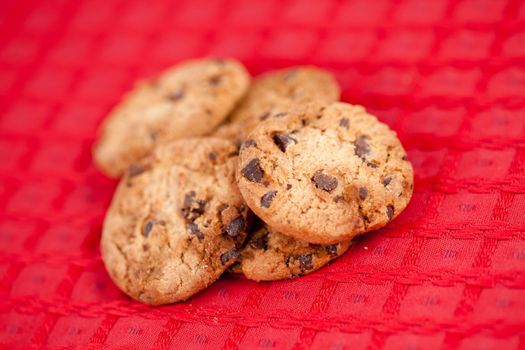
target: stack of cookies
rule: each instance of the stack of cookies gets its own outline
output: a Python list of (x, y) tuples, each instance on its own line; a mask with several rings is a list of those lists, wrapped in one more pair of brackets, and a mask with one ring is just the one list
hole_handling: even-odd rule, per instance
[(105, 218), (101, 241), (102, 257), (111, 278), (126, 294), (144, 303), (158, 305), (184, 300), (210, 285), (227, 270), (257, 281), (282, 279), (304, 275), (322, 267), (348, 250), (354, 236), (383, 227), (406, 207), (412, 195), (414, 172), (395, 133), (359, 106), (338, 102), (340, 91), (336, 81), (328, 72), (312, 67), (298, 67), (266, 73), (250, 81), (249, 75), (240, 63), (230, 59), (204, 59), (190, 61), (169, 69), (153, 81), (139, 84), (110, 114), (102, 126), (93, 153), (96, 165), (110, 177), (122, 177)]

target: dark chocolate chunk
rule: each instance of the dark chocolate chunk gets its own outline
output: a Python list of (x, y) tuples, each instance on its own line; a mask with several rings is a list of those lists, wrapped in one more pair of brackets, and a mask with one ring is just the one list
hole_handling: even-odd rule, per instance
[(258, 158), (254, 158), (241, 170), (241, 174), (247, 179), (252, 182), (257, 182), (257, 183), (261, 182), (263, 175), (263, 171), (260, 165), (260, 161)]
[(328, 254), (330, 254), (332, 256), (337, 256), (338, 244), (333, 244), (329, 245), (325, 245), (324, 247)]
[(206, 202), (205, 200), (196, 200), (195, 198), (196, 194), (195, 191), (191, 191), (186, 193), (182, 208), (181, 207), (181, 212), (184, 218), (189, 222), (193, 222), (205, 212), (205, 208)]
[(168, 100), (174, 102), (179, 100), (183, 98), (184, 97), (184, 93), (182, 90), (178, 90), (178, 91), (173, 92), (167, 95), (166, 98)]
[(252, 139), (248, 139), (243, 142), (240, 147), (241, 149), (245, 149), (251, 147), (255, 147), (257, 146), (256, 142)]
[(146, 237), (148, 237), (155, 224), (155, 220), (150, 220), (146, 222), (143, 228), (143, 235)]
[(359, 198), (362, 200), (366, 199), (366, 198), (368, 194), (368, 190), (364, 187), (360, 187), (359, 190)]
[(367, 156), (370, 152), (370, 147), (367, 141), (368, 137), (369, 136), (362, 135), (357, 138), (355, 146), (355, 154), (359, 157), (363, 158)]
[(232, 248), (232, 249), (222, 254), (220, 258), (221, 260), (222, 265), (224, 265), (228, 263), (230, 261), (238, 258), (240, 254), (238, 250), (236, 248)]
[(250, 246), (255, 249), (267, 249), (267, 241), (268, 237), (267, 235), (263, 235), (265, 236), (258, 237), (250, 241)]
[(286, 189), (289, 190), (293, 187), (292, 186), (291, 184), (287, 184), (287, 185)]
[(277, 191), (270, 191), (266, 193), (261, 197), (261, 207), (268, 208), (269, 208), (273, 200), (277, 193)]
[(192, 234), (199, 238), (199, 239), (203, 239), (204, 238), (204, 234), (199, 230), (198, 225), (194, 223), (190, 223), (188, 226)]
[(389, 220), (391, 220), (393, 218), (394, 212), (394, 206), (392, 205), (388, 205), (386, 209), (386, 214)]
[(142, 165), (138, 164), (133, 164), (129, 167), (128, 171), (128, 175), (130, 179), (131, 178), (141, 174), (142, 173), (146, 170)]
[(334, 190), (338, 185), (338, 181), (335, 177), (325, 174), (320, 171), (316, 171), (313, 176), (312, 180), (316, 186), (316, 187), (325, 191), (330, 192)]
[(300, 255), (298, 258), (299, 264), (300, 262), (300, 267), (302, 271), (314, 269), (313, 268), (312, 254), (303, 254), (305, 255)]
[(216, 153), (212, 152), (211, 151), (208, 155), (208, 157), (211, 161), (215, 161), (217, 158), (217, 157)]
[(285, 134), (278, 133), (273, 135), (273, 141), (282, 152), (285, 152), (289, 144), (293, 142), (297, 144), (297, 140), (290, 136)]
[(239, 216), (233, 220), (228, 224), (226, 228), (226, 232), (229, 236), (234, 237), (238, 236), (238, 235), (244, 231), (246, 223), (244, 218), (243, 216)]
[(391, 182), (392, 181), (392, 177), (388, 177), (383, 180), (383, 184), (384, 186), (388, 186)]
[(340, 118), (339, 125), (342, 127), (346, 129), (350, 128), (349, 127), (349, 119), (347, 118), (342, 118), (341, 120)]

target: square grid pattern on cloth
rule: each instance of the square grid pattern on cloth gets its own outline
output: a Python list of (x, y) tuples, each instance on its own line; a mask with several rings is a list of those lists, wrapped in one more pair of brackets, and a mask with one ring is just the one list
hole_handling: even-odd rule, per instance
[[(230, 0), (137, 1), (133, 0), (27, 1), (0, 1), (0, 348), (177, 349), (181, 348), (254, 349), (525, 349), (525, 2), (518, 0), (358, 0), (346, 1), (268, 0), (257, 2)], [(409, 208), (386, 228), (361, 238), (349, 252), (327, 268), (299, 279), (269, 283), (257, 283), (228, 275), (186, 303), (154, 308), (133, 302), (118, 291), (105, 274), (98, 247), (102, 221), (116, 183), (102, 176), (92, 165), (90, 149), (99, 122), (137, 78), (149, 76), (180, 60), (207, 55), (228, 55), (242, 60), (253, 74), (291, 65), (312, 63), (333, 71), (343, 88), (343, 100), (363, 105), (397, 131), (415, 168), (415, 193)]]

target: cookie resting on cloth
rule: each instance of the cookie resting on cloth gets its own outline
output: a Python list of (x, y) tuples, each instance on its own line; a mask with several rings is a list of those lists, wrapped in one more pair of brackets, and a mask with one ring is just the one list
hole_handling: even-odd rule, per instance
[(231, 141), (211, 138), (195, 138), (178, 140), (158, 148), (140, 164), (132, 165), (127, 173), (120, 181), (105, 219), (101, 241), (102, 256), (107, 270), (112, 279), (120, 289), (133, 298), (148, 304), (158, 305), (184, 300), (213, 283), (238, 257), (240, 245), (245, 241), (249, 210), (242, 199), (235, 182), (235, 170), (237, 163), (237, 149)]
[(269, 72), (256, 77), (246, 95), (228, 119), (228, 122), (221, 126), (214, 132), (213, 136), (230, 139), (242, 142), (248, 133), (260, 122), (273, 115), (282, 113), (291, 108), (315, 101), (326, 104), (336, 102), (340, 96), (340, 88), (334, 77), (327, 71), (311, 66), (298, 66)]
[(298, 109), (282, 116), (274, 116), (259, 124), (248, 136), (240, 150), (237, 179), (241, 193), (249, 207), (269, 226), (282, 233), (311, 243), (332, 244), (347, 241), (359, 234), (382, 227), (397, 216), (408, 205), (413, 189), (413, 170), (404, 150), (395, 133), (387, 126), (365, 111), (363, 107), (342, 103), (334, 103), (324, 107)]
[(132, 164), (148, 154), (155, 146), (181, 138), (205, 135), (214, 129), (224, 120), (248, 89), (250, 78), (244, 67), (238, 61), (227, 59), (203, 59), (199, 60), (191, 60), (168, 69), (156, 79), (139, 85), (125, 96), (122, 102), (115, 107), (101, 126), (93, 152), (94, 161), (100, 169), (109, 176), (118, 177)]
[(266, 225), (262, 224), (250, 235), (241, 251), (239, 259), (234, 268), (234, 272), (243, 273), (247, 278), (258, 281), (265, 281), (285, 279), (305, 275), (317, 270), (326, 265), (347, 251), (351, 244), (350, 241), (334, 244), (325, 245), (313, 244), (287, 236), (273, 230)]

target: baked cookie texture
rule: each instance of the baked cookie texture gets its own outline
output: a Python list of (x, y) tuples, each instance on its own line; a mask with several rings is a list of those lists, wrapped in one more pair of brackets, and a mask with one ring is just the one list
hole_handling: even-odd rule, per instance
[(230, 139), (241, 142), (251, 130), (256, 127), (258, 123), (273, 115), (280, 114), (299, 105), (307, 104), (316, 101), (322, 104), (328, 104), (339, 100), (340, 94), (340, 88), (334, 77), (327, 71), (311, 66), (299, 66), (265, 73), (254, 79), (253, 83), (245, 97), (228, 119), (228, 122), (221, 126), (214, 132), (212, 136)]
[(101, 241), (102, 258), (112, 279), (120, 289), (133, 298), (145, 303), (155, 305), (170, 303), (184, 300), (211, 284), (238, 258), (239, 250), (245, 239), (249, 220), (249, 209), (244, 203), (235, 182), (235, 169), (237, 165), (237, 148), (231, 141), (211, 138), (194, 138), (175, 141), (159, 147), (139, 164), (133, 165), (121, 180), (108, 210), (104, 223)]
[(275, 230), (297, 239), (319, 244), (332, 244), (347, 241), (359, 234), (380, 228), (396, 217), (407, 205), (413, 192), (413, 170), (404, 150), (395, 133), (375, 117), (367, 113), (364, 108), (344, 103), (334, 103), (327, 106), (311, 107), (288, 112), (287, 115), (271, 117), (257, 126), (243, 143), (240, 150), (237, 178), (241, 194), (250, 208), (266, 223)]
[(262, 223), (260, 223), (259, 227), (250, 235), (242, 250), (238, 263), (235, 264), (234, 272), (240, 273), (244, 274), (247, 278), (258, 281), (267, 281), (291, 278), (308, 274), (319, 269), (348, 250), (352, 242), (348, 241), (340, 243), (325, 245), (313, 244), (284, 235), (270, 228)]
[(121, 103), (112, 110), (100, 128), (98, 137), (93, 150), (94, 161), (103, 172), (112, 177), (117, 177), (123, 174), (129, 166), (147, 155), (155, 146), (181, 138), (206, 135), (218, 126), (227, 116), (248, 90), (250, 78), (244, 67), (237, 61), (230, 59), (203, 59), (199, 60), (191, 60), (168, 69), (155, 80), (141, 83), (125, 96)]

